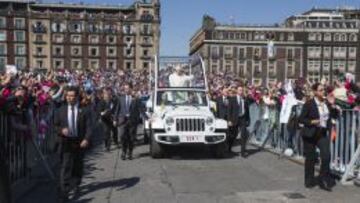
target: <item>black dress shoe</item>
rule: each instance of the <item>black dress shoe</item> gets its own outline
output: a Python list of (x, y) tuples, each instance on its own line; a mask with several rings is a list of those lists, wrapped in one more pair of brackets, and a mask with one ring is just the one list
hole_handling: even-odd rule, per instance
[(128, 156), (128, 160), (132, 160), (133, 158), (132, 154), (129, 154)]
[(319, 181), (319, 187), (324, 190), (330, 192), (332, 191), (332, 188), (330, 184), (327, 180), (323, 179)]
[(305, 188), (306, 188), (310, 189), (315, 187), (318, 183), (316, 180), (317, 179), (312, 179), (314, 180), (306, 180), (305, 183)]
[(122, 153), (121, 158), (123, 160), (127, 159), (126, 158), (126, 154), (124, 153)]

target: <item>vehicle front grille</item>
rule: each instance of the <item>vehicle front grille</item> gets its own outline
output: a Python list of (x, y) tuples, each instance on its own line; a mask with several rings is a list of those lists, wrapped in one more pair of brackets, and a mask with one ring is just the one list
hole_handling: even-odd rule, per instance
[(203, 119), (197, 119), (193, 118), (191, 119), (183, 118), (180, 118), (176, 119), (176, 130), (180, 132), (200, 132), (205, 131), (205, 120)]

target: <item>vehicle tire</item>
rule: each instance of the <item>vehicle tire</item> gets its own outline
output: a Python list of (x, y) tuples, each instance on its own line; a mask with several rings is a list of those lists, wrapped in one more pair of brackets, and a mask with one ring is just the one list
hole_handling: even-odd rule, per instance
[(213, 145), (212, 152), (214, 157), (219, 159), (224, 158), (225, 158), (227, 153), (227, 149), (228, 149), (226, 141), (225, 141), (222, 143), (218, 144), (214, 146)]
[(154, 136), (153, 138), (153, 133), (151, 133), (150, 148), (150, 154), (152, 158), (156, 158), (155, 159), (164, 157), (164, 154), (163, 149), (162, 149), (160, 144), (156, 142)]

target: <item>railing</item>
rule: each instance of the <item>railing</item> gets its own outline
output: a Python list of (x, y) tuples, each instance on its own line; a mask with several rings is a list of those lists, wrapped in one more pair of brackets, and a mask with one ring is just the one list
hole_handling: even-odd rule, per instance
[[(250, 142), (251, 143), (262, 148), (268, 149), (280, 155), (288, 156), (300, 161), (304, 159), (303, 154), (303, 141), (300, 134), (300, 129), (288, 129), (287, 124), (281, 124), (280, 122), (279, 109), (267, 107), (267, 112), (268, 117), (264, 118), (265, 107), (257, 104), (252, 104), (250, 107), (251, 123), (248, 129), (251, 135)], [(348, 183), (348, 180), (352, 178), (360, 177), (360, 147), (359, 143), (360, 139), (360, 112), (352, 110), (343, 110), (336, 122), (336, 138), (330, 142), (331, 158), (331, 163), (330, 167), (333, 173), (341, 177), (341, 182), (344, 184)], [(301, 112), (302, 106), (298, 105), (295, 110), (297, 116), (299, 116)]]
[(28, 180), (32, 174), (32, 170), (41, 163), (53, 179), (53, 174), (46, 161), (48, 155), (54, 154), (54, 148), (56, 141), (56, 137), (53, 126), (54, 110), (51, 105), (45, 105), (40, 108), (36, 108), (36, 110), (28, 110), (25, 112), (27, 125), (31, 127), (31, 133), (20, 131), (12, 126), (11, 117), (13, 115), (0, 112), (0, 160), (4, 162), (7, 168), (9, 180), (13, 186), (19, 183), (23, 180)]

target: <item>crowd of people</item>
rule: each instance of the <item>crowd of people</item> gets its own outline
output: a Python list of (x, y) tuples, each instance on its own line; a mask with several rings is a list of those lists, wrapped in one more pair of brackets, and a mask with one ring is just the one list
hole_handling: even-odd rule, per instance
[[(64, 123), (70, 119), (73, 123), (78, 116), (83, 116), (81, 112), (84, 108), (84, 125), (94, 126), (94, 122), (100, 121), (101, 128), (103, 132), (105, 149), (110, 150), (112, 142), (123, 151), (120, 158), (132, 160), (137, 126), (146, 115), (144, 103), (149, 97), (151, 92), (150, 78), (148, 70), (126, 71), (77, 71), (60, 70), (48, 72), (34, 71), (30, 72), (0, 73), (0, 107), (1, 113), (8, 115), (10, 119), (12, 127), (27, 137), (43, 135), (40, 131), (45, 131), (50, 124), (50, 117), (56, 113), (54, 126), (57, 131), (62, 149), (62, 185), (61, 189), (65, 198), (70, 189), (68, 179), (74, 175), (81, 180), (82, 172), (82, 148), (88, 147), (92, 129), (83, 129), (86, 135), (82, 140), (75, 139), (79, 129), (72, 129), (64, 127)], [(303, 78), (282, 82), (270, 83), (266, 85), (260, 84), (256, 85), (248, 81), (237, 78), (231, 72), (223, 73), (208, 73), (207, 78), (209, 89), (209, 96), (213, 102), (213, 108), (216, 116), (227, 120), (229, 128), (228, 141), (230, 154), (236, 137), (241, 131), (241, 155), (247, 157), (246, 142), (249, 135), (246, 128), (250, 125), (251, 117), (249, 108), (253, 104), (261, 107), (260, 117), (267, 122), (261, 128), (271, 129), (280, 118), (280, 122), (289, 126), (294, 125), (292, 113), (293, 107), (299, 104), (304, 104), (316, 95), (314, 89), (314, 84), (321, 85), (325, 91), (323, 96), (334, 98), (335, 103), (345, 109), (360, 109), (360, 83), (355, 83), (354, 76), (350, 74), (345, 74), (334, 79), (334, 84), (324, 79), (317, 83), (312, 83)], [(40, 123), (42, 127), (35, 135), (30, 126), (31, 118), (40, 115)], [(67, 170), (71, 161), (77, 169), (73, 174)], [(120, 143), (118, 136), (119, 126), (123, 126), (123, 130)], [(69, 106), (69, 109), (61, 109), (65, 106)], [(81, 183), (78, 180), (74, 188)], [(49, 109), (56, 109), (50, 112)], [(75, 142), (77, 147), (73, 147)]]

